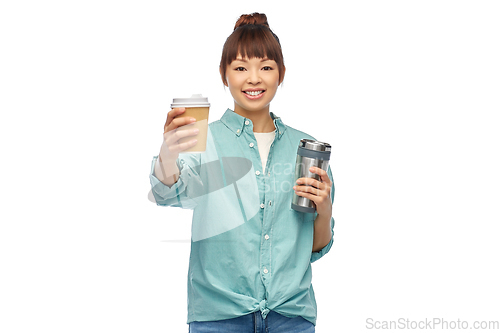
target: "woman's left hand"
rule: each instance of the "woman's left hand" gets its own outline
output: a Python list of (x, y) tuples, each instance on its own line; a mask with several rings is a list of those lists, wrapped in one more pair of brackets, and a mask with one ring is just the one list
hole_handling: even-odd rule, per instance
[(308, 171), (318, 174), (320, 177), (321, 181), (311, 178), (299, 178), (297, 181), (297, 185), (293, 187), (297, 195), (307, 198), (314, 202), (318, 215), (330, 217), (332, 213), (331, 190), (332, 182), (328, 176), (327, 172), (317, 167), (311, 167)]

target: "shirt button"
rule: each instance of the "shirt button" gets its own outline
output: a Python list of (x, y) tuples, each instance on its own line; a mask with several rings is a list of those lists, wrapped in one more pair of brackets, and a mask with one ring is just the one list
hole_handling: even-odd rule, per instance
[(267, 241), (270, 237), (269, 236), (269, 235), (266, 234), (264, 237)]
[(254, 143), (250, 143), (249, 146), (249, 147), (253, 147), (254, 145)]
[(245, 125), (249, 125), (249, 121), (247, 119), (245, 122)]
[(271, 200), (270, 202), (269, 200), (269, 206), (273, 205), (272, 204)]
[(265, 206), (263, 203), (259, 206), (262, 208), (266, 207)]
[(235, 132), (240, 133), (240, 129), (236, 129), (238, 130)]
[(266, 275), (268, 272), (267, 267), (266, 269), (265, 267), (263, 271)]
[(260, 175), (260, 171), (257, 170), (255, 173), (256, 175)]

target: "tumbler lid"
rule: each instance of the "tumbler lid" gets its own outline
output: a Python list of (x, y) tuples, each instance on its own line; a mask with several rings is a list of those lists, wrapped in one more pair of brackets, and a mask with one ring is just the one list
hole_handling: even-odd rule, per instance
[(330, 152), (331, 150), (331, 145), (327, 143), (313, 140), (309, 139), (302, 139), (299, 144), (299, 147), (302, 148), (317, 151), (326, 151)]

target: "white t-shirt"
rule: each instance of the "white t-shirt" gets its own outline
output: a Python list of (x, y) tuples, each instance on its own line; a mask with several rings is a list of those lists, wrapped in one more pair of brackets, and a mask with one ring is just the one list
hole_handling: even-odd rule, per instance
[(262, 169), (264, 173), (271, 144), (273, 143), (275, 136), (275, 131), (272, 132), (266, 133), (258, 133), (254, 132), (254, 135), (257, 141), (257, 144), (262, 163)]

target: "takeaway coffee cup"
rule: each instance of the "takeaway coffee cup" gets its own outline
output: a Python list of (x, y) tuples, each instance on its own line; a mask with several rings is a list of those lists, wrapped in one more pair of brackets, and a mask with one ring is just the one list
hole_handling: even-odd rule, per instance
[(175, 117), (192, 117), (196, 119), (196, 122), (192, 124), (181, 126), (186, 129), (192, 129), (196, 128), (199, 129), (199, 133), (195, 136), (191, 136), (180, 139), (178, 143), (182, 143), (197, 139), (196, 145), (182, 152), (203, 152), (206, 150), (206, 146), (208, 127), (208, 118), (210, 105), (208, 102), (208, 98), (204, 97), (200, 94), (195, 94), (188, 98), (174, 98), (170, 108), (178, 108), (182, 107), (187, 108), (185, 112)]
[[(299, 144), (297, 153), (295, 173), (295, 181), (300, 178), (313, 178), (321, 182), (320, 176), (318, 174), (309, 172), (310, 167), (318, 167), (326, 171), (327, 171), (330, 158), (331, 149), (331, 145), (327, 143), (306, 139), (302, 139)], [(316, 210), (314, 202), (304, 197), (296, 195), (294, 192), (291, 207), (297, 211), (307, 213), (314, 213)]]

